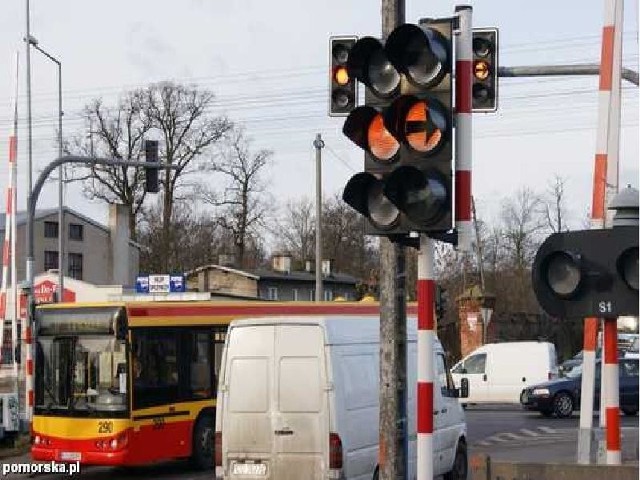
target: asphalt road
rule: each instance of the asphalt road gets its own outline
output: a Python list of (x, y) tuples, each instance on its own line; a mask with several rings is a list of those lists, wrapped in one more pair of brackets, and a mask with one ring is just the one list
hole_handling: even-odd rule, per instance
[[(545, 462), (561, 462), (570, 463), (574, 461), (576, 454), (579, 419), (577, 414), (568, 419), (546, 418), (537, 413), (524, 411), (519, 406), (507, 405), (495, 406), (470, 406), (466, 411), (470, 455), (481, 453), (489, 454), (494, 459), (518, 461)], [(102, 467), (84, 467), (80, 475), (72, 477), (85, 480), (104, 480), (114, 478), (125, 480), (152, 478), (156, 480), (186, 480), (213, 479), (212, 472), (204, 472), (194, 471), (187, 462), (169, 462), (158, 465), (128, 469), (117, 469)], [(623, 457), (623, 462), (638, 462), (638, 417), (621, 417)], [(15, 463), (30, 462), (28, 455), (0, 460), (0, 464), (7, 462)], [(36, 477), (42, 480), (59, 480), (69, 476), (58, 474), (41, 474)], [(29, 475), (11, 474), (1, 479), (26, 479)], [(598, 418), (594, 415), (594, 424), (598, 424)]]

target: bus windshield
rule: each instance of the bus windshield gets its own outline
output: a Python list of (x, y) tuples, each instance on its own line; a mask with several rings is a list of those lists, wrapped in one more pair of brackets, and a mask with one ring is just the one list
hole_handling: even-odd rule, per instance
[[(79, 416), (123, 416), (128, 412), (127, 379), (128, 370), (125, 340), (116, 338), (111, 327), (105, 330), (96, 329), (94, 325), (85, 330), (78, 320), (78, 310), (68, 317), (60, 312), (54, 313), (40, 312), (40, 334), (36, 342), (35, 409), (38, 414), (59, 414)], [(105, 309), (101, 315), (106, 319), (113, 319), (119, 315), (112, 309)], [(91, 316), (95, 319), (100, 317), (99, 312), (94, 311)]]

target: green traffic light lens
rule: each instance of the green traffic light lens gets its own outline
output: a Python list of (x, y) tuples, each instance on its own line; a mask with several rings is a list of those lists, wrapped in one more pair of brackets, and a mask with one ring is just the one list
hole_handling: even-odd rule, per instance
[(624, 281), (628, 287), (637, 292), (639, 288), (639, 262), (638, 247), (627, 249), (621, 256), (618, 261), (618, 270)]
[(546, 275), (546, 280), (547, 284), (555, 294), (561, 297), (571, 297), (576, 293), (580, 286), (582, 276), (578, 257), (567, 252), (561, 251), (552, 254), (547, 260)]

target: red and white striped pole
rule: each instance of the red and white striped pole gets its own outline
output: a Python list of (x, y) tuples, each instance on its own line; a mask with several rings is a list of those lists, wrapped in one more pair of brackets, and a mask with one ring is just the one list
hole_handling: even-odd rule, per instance
[(617, 339), (617, 318), (606, 318), (604, 321), (604, 359), (602, 371), (603, 382), (601, 392), (603, 392), (605, 417), (606, 423), (606, 464), (613, 465), (617, 465), (621, 464), (621, 444), (620, 425), (618, 360)]
[(420, 235), (420, 249), (418, 255), (418, 277), (417, 281), (418, 311), (417, 368), (417, 480), (433, 480), (433, 431), (434, 419), (433, 415), (434, 405), (434, 355), (433, 348), (435, 333), (435, 317), (434, 313), (435, 299), (434, 260), (435, 253), (434, 240), (424, 235)]
[(470, 252), (472, 243), (472, 210), (471, 206), (472, 190), (472, 61), (472, 7), (467, 5), (457, 6), (455, 10), (459, 19), (459, 31), (455, 38), (456, 57), (455, 78), (455, 112), (456, 118), (455, 141), (455, 224), (458, 235), (458, 249), (462, 252)]
[(593, 422), (594, 394), (595, 382), (595, 371), (597, 336), (599, 323), (597, 318), (589, 317), (584, 320), (583, 362), (582, 367), (581, 392), (591, 392), (581, 395), (579, 428), (577, 462), (583, 464), (590, 464), (591, 440), (591, 433)]

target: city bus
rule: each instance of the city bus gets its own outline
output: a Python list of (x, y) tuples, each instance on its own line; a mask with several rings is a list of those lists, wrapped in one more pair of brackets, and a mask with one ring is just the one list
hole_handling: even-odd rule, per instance
[(377, 314), (379, 310), (377, 303), (231, 302), (186, 302), (159, 302), (69, 303), (43, 305), (36, 308), (36, 319), (34, 412), (32, 422), (32, 459), (43, 461), (76, 462), (87, 465), (135, 466), (172, 459), (190, 458), (198, 469), (214, 468), (213, 442), (216, 407), (217, 376), (228, 325), (233, 319), (262, 316), (342, 314)]

